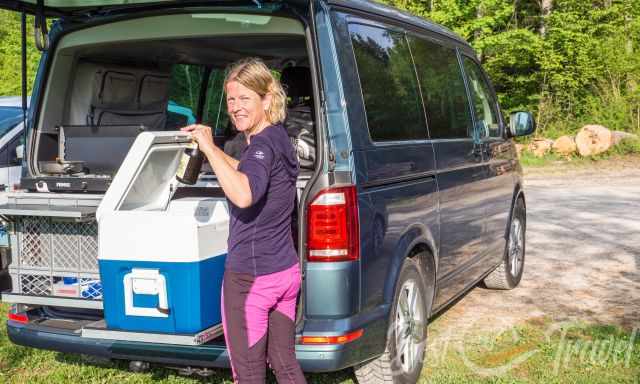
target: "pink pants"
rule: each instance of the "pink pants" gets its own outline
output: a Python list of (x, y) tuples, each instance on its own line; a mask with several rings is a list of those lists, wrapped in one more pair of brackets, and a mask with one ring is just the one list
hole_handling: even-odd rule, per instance
[(235, 381), (240, 384), (251, 383), (265, 383), (266, 367), (267, 358), (279, 383), (306, 383), (305, 379), (295, 355), (294, 329), (297, 297), (300, 287), (300, 269), (298, 263), (288, 269), (267, 275), (256, 276), (229, 271), (225, 271), (222, 294), (222, 313), (224, 333)]

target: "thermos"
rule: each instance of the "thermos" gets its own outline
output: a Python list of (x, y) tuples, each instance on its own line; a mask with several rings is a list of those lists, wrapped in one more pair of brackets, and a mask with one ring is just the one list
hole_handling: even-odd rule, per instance
[(184, 184), (192, 185), (196, 183), (201, 169), (204, 157), (203, 153), (199, 149), (197, 143), (193, 142), (191, 146), (185, 149), (181, 157), (176, 174), (176, 179)]

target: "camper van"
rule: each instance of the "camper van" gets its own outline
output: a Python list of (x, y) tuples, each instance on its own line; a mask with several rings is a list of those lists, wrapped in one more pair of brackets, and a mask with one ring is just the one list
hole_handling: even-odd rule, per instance
[[(0, 1), (0, 7), (35, 15), (36, 42), (42, 53), (28, 115), (21, 190), (9, 194), (0, 215), (10, 221), (11, 261), (8, 266), (12, 286), (2, 293), (2, 301), (11, 304), (6, 330), (12, 342), (24, 346), (130, 361), (132, 370), (155, 364), (207, 375), (211, 368), (229, 368), (229, 359), (219, 323), (219, 293), (228, 232), (228, 203), (206, 163), (195, 186), (182, 185), (174, 178), (183, 152), (192, 144), (189, 136), (179, 131), (186, 120), (167, 109), (170, 100), (192, 112), (197, 121), (212, 126), (216, 144), (222, 146), (235, 135), (225, 111), (223, 81), (227, 65), (243, 57), (260, 57), (280, 78), (290, 100), (289, 111), (306, 134), (291, 139), (300, 159), (294, 238), (301, 263), (302, 285), (297, 307), (295, 346), (297, 358), (305, 372), (327, 372), (353, 367), (358, 382), (416, 383), (424, 363), (428, 321), (478, 284), (495, 289), (515, 289), (523, 275), (525, 258), (526, 202), (513, 137), (531, 134), (536, 126), (530, 113), (522, 111), (503, 117), (492, 85), (470, 45), (449, 29), (374, 2), (357, 0), (86, 1)], [(55, 19), (49, 32), (44, 18)]]

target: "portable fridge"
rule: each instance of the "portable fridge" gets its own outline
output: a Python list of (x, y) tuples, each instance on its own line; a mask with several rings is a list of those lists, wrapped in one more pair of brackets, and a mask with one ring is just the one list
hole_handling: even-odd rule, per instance
[(106, 327), (111, 330), (176, 334), (194, 334), (220, 323), (220, 294), (227, 250), (228, 226), (229, 219), (226, 199), (214, 196), (175, 198), (174, 193), (181, 184), (174, 178), (180, 157), (190, 143), (187, 136), (174, 132), (143, 132), (135, 141), (100, 205), (96, 213), (99, 231), (99, 266), (102, 285)]

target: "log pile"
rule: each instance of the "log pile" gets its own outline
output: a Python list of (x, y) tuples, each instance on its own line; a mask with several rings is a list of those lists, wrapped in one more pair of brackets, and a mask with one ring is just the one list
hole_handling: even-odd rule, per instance
[(562, 156), (569, 157), (576, 153), (583, 157), (594, 156), (607, 151), (612, 147), (619, 144), (621, 141), (631, 139), (639, 139), (637, 135), (626, 132), (618, 131), (612, 131), (603, 126), (590, 124), (582, 127), (578, 132), (575, 137), (569, 136), (562, 136), (555, 140), (543, 139), (535, 139), (526, 147), (521, 146), (518, 148), (518, 155), (524, 149), (531, 153), (537, 157), (542, 157), (546, 154), (552, 151)]

